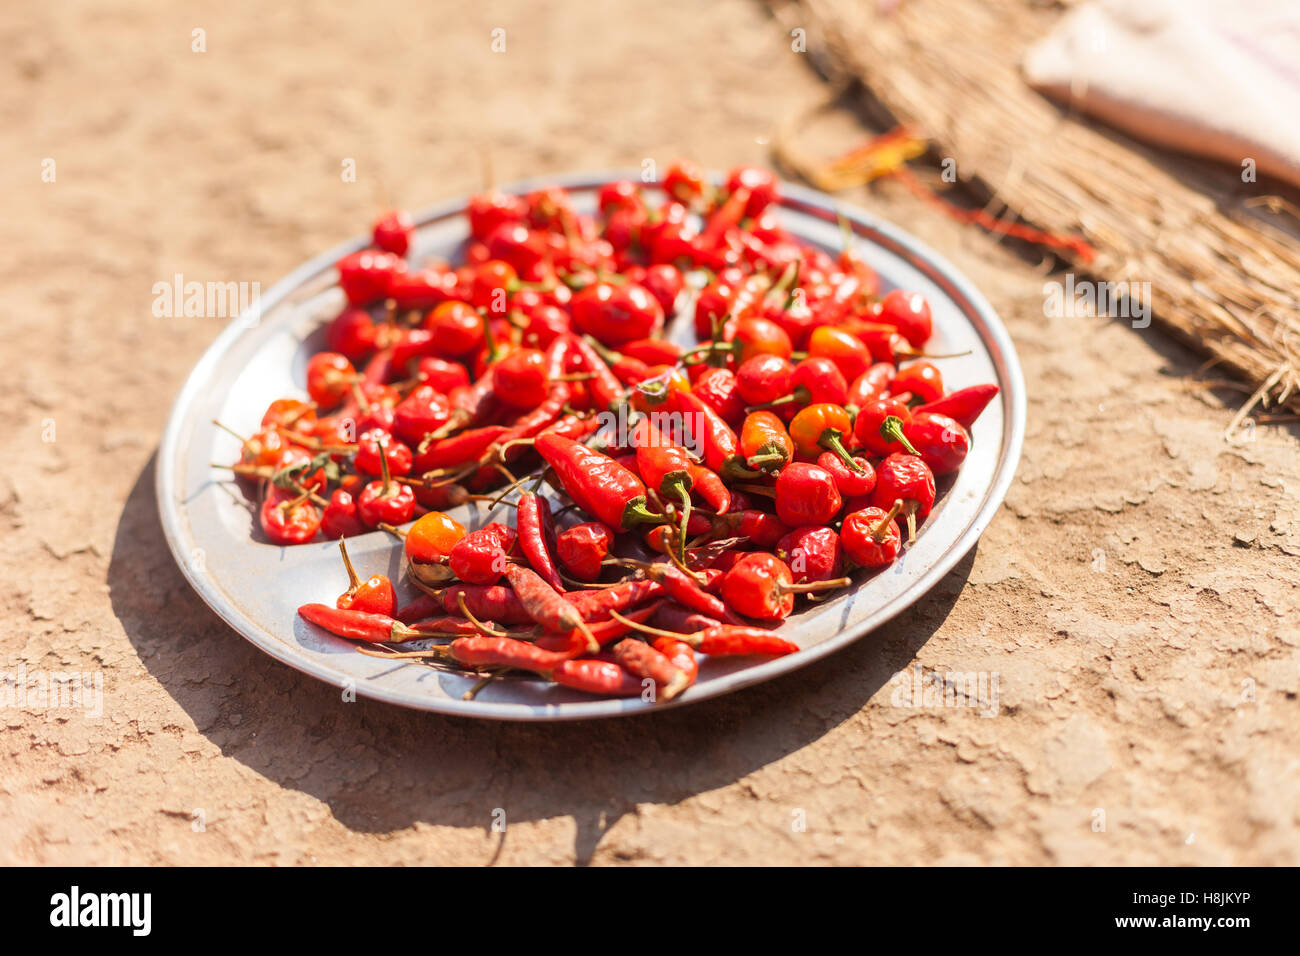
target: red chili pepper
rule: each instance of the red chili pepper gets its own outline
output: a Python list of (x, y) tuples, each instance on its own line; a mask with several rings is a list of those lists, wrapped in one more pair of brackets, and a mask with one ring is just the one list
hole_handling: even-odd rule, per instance
[(447, 653), (457, 662), (470, 667), (485, 667), (494, 666), (521, 669), (547, 675), (562, 664), (573, 659), (582, 649), (582, 643), (560, 650), (548, 650), (535, 644), (506, 637), (475, 636), (458, 638), (447, 647)]
[(930, 414), (947, 416), (967, 429), (971, 428), (974, 422), (999, 391), (999, 386), (992, 384), (984, 384), (969, 387), (952, 392), (943, 397), (927, 403), (913, 410), (913, 415)]
[(268, 490), (259, 512), (260, 525), (263, 532), (274, 545), (293, 545), (310, 541), (321, 526), (321, 513), (308, 499), (309, 493), (299, 495), (272, 485)]
[(923, 414), (913, 414), (911, 421), (904, 428), (904, 433), (908, 441), (936, 476), (949, 474), (959, 469), (970, 451), (970, 435), (958, 422), (946, 416), (931, 413)]
[(877, 318), (879, 322), (896, 327), (913, 348), (921, 348), (931, 336), (933, 328), (930, 306), (924, 297), (918, 293), (895, 289), (886, 294), (880, 303)]
[(694, 651), (689, 643), (674, 637), (661, 636), (655, 638), (652, 643), (653, 648), (662, 654), (681, 672), (688, 678), (688, 685), (694, 683), (698, 673), (698, 664), (696, 660)]
[(843, 443), (847, 436), (852, 434), (853, 428), (848, 412), (841, 406), (828, 403), (819, 403), (807, 407), (798, 412), (790, 422), (789, 433), (798, 453), (807, 458), (817, 458), (823, 450), (834, 452), (850, 470), (861, 473), (862, 469), (849, 454)]
[(739, 438), (740, 451), (749, 467), (776, 474), (793, 458), (794, 444), (781, 419), (771, 411), (757, 410), (746, 416)]
[(479, 529), (467, 534), (458, 541), (450, 551), (448, 563), (451, 570), (457, 578), (468, 584), (489, 585), (497, 582), (506, 571), (510, 552), (514, 546), (517, 536), (516, 530), (497, 522), (492, 522)]
[(628, 580), (607, 588), (569, 592), (566, 596), (588, 623), (608, 619), (613, 611), (623, 611), (659, 597), (664, 593), (663, 585), (648, 579), (641, 578)]
[(692, 387), (693, 393), (706, 403), (725, 421), (731, 426), (736, 427), (745, 417), (745, 403), (736, 389), (736, 376), (727, 368), (710, 368), (697, 378)]
[(357, 502), (359, 518), (369, 527), (376, 527), (380, 524), (400, 525), (411, 519), (415, 506), (414, 494), (409, 486), (392, 482), (385, 447), (379, 444), (379, 455), (383, 479), (366, 484)]
[(659, 627), (676, 632), (694, 632), (721, 625), (722, 621), (692, 609), (673, 601), (662, 601), (651, 619)]
[(844, 578), (795, 584), (790, 568), (776, 556), (764, 553), (754, 553), (746, 556), (727, 572), (723, 585), (723, 593), (727, 606), (746, 616), (762, 620), (778, 621), (787, 617), (793, 609), (795, 594), (844, 586), (850, 583), (849, 578)]
[(570, 575), (580, 581), (596, 581), (602, 573), (602, 563), (607, 556), (614, 537), (606, 526), (598, 522), (585, 522), (560, 532), (557, 538), (557, 556)]
[(479, 460), (492, 445), (498, 442), (509, 430), (506, 426), (492, 425), (460, 432), (456, 435), (431, 442), (415, 454), (412, 471), (421, 474), (442, 468), (463, 465)]
[(642, 683), (617, 663), (588, 659), (568, 660), (555, 667), (550, 676), (554, 682), (575, 689), (601, 695), (627, 697), (640, 695), (644, 689)]
[(659, 562), (649, 564), (637, 563), (648, 578), (663, 585), (664, 591), (670, 598), (687, 607), (719, 620), (735, 622), (737, 620), (722, 600), (702, 589), (698, 583), (684, 572), (672, 565)]
[(430, 595), (422, 593), (418, 595), (409, 603), (399, 608), (393, 616), (403, 623), (410, 625), (422, 620), (430, 618), (443, 613), (443, 601)]
[(516, 565), (508, 565), (505, 571), (507, 581), (531, 618), (548, 631), (565, 631), (578, 630), (588, 637), (590, 650), (599, 650), (599, 645), (591, 635), (580, 611), (563, 595), (558, 593), (533, 570)]
[(842, 506), (843, 500), (832, 474), (820, 466), (804, 462), (794, 462), (784, 468), (777, 477), (775, 489), (776, 512), (780, 520), (786, 525), (792, 527), (808, 524), (826, 524), (835, 518)]
[(564, 490), (580, 507), (612, 528), (630, 529), (641, 523), (663, 523), (664, 517), (649, 511), (646, 505), (645, 485), (637, 476), (605, 455), (591, 450), (575, 441), (545, 432), (537, 437), (534, 447), (554, 470)]
[(822, 357), (830, 359), (839, 369), (845, 382), (853, 381), (872, 364), (873, 352), (856, 336), (835, 326), (824, 325), (814, 329), (809, 339), (808, 350), (810, 357)]
[(743, 403), (749, 406), (764, 406), (774, 402), (779, 402), (794, 388), (792, 378), (795, 367), (784, 357), (763, 353), (748, 359), (739, 366), (735, 374), (735, 389)]
[(620, 401), (624, 391), (623, 385), (591, 345), (578, 335), (570, 335), (562, 338), (581, 357), (583, 368), (593, 376), (586, 382), (598, 409), (605, 410), (615, 405)]
[(558, 593), (563, 593), (565, 588), (550, 553), (547, 538), (552, 533), (550, 507), (547, 500), (531, 492), (523, 492), (517, 500), (516, 517), (520, 548), (525, 558), (534, 570)]
[(761, 628), (744, 625), (722, 624), (690, 633), (676, 633), (638, 624), (635, 629), (667, 639), (684, 642), (700, 653), (717, 656), (760, 655), (782, 655), (796, 652), (800, 648), (795, 644)]
[(870, 503), (884, 510), (900, 500), (903, 504), (902, 510), (908, 522), (909, 540), (914, 539), (916, 534), (916, 522), (925, 520), (930, 514), (935, 498), (936, 491), (934, 477), (929, 467), (920, 457), (904, 454), (892, 454), (882, 461), (878, 470), (878, 482)]
[(362, 534), (367, 531), (358, 514), (355, 501), (350, 493), (342, 489), (338, 489), (332, 495), (322, 514), (321, 531), (328, 538), (334, 539)]
[[(717, 474), (702, 465), (691, 463), (689, 470), (694, 489), (717, 514), (721, 515), (727, 513), (731, 505), (732, 496), (725, 484)], [(686, 533), (690, 534), (690, 525), (688, 521)]]
[(833, 451), (825, 451), (817, 459), (816, 464), (830, 473), (841, 495), (844, 499), (870, 494), (877, 482), (876, 474), (869, 460), (860, 456), (853, 456), (852, 461), (856, 464), (856, 469), (850, 469)]
[(393, 616), (396, 608), (396, 595), (390, 579), (386, 575), (375, 574), (364, 581), (360, 580), (350, 559), (344, 540), (340, 539), (339, 546), (341, 554), (350, 583), (348, 589), (336, 599), (336, 607), (346, 610), (355, 610)]
[(897, 393), (909, 391), (923, 402), (938, 401), (944, 394), (944, 387), (941, 373), (937, 367), (926, 361), (920, 361), (899, 369), (895, 376), (891, 385), (891, 391)]
[(614, 660), (634, 677), (653, 680), (662, 700), (671, 700), (691, 685), (692, 677), (677, 667), (670, 658), (638, 638), (625, 638), (614, 646)]
[(858, 410), (870, 401), (887, 395), (896, 369), (891, 363), (879, 362), (871, 366), (853, 381), (844, 404)]
[(840, 578), (843, 574), (843, 552), (838, 534), (833, 528), (822, 526), (802, 526), (785, 535), (777, 545), (775, 554), (789, 566), (795, 582), (822, 581)]
[(670, 391), (666, 400), (667, 407), (683, 417), (683, 426), (702, 447), (704, 459), (709, 468), (725, 479), (755, 477), (757, 473), (745, 466), (743, 457), (740, 453), (739, 441), (734, 431), (708, 404), (690, 392)]
[(854, 434), (861, 445), (874, 455), (882, 456), (901, 451), (916, 453), (905, 434), (905, 429), (912, 416), (906, 405), (894, 398), (880, 398), (866, 403), (859, 411), (854, 424)]
[(902, 502), (898, 499), (887, 512), (877, 507), (864, 508), (847, 516), (842, 525), (840, 535), (844, 551), (855, 564), (869, 568), (881, 567), (892, 563), (901, 551), (902, 539), (895, 518), (901, 508)]
[(348, 610), (317, 603), (307, 603), (298, 608), (298, 614), (306, 620), (338, 636), (354, 640), (382, 643), (402, 642), (419, 638), (421, 634), (389, 616), (357, 610)]
[(475, 617), (485, 621), (493, 621), (504, 625), (534, 623), (533, 619), (518, 596), (510, 588), (499, 585), (482, 586), (478, 585), (457, 584), (441, 589), (437, 592), (441, 599), (444, 611), (448, 614), (457, 614), (461, 612), (460, 604), (462, 597), (468, 609)]

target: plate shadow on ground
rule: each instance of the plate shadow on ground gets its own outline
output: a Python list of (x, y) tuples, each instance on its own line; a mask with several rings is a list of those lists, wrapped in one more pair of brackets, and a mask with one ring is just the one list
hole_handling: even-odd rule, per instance
[[(721, 697), (658, 714), (593, 721), (535, 724), (480, 721), (415, 711), (364, 699), (345, 703), (341, 691), (269, 658), (225, 624), (195, 593), (174, 563), (159, 521), (152, 458), (138, 477), (118, 522), (108, 576), (113, 609), (146, 668), (219, 751), (281, 786), (295, 789), (325, 803), (337, 821), (356, 832), (387, 833), (421, 824), (483, 830), (486, 863), (500, 856), (509, 837), (493, 830), (494, 811), (508, 822), (573, 817), (574, 855), (579, 863), (590, 862), (605, 831), (643, 804), (672, 804), (729, 784), (810, 744), (852, 717), (897, 672), (905, 669), (950, 613), (972, 567), (973, 550), (925, 598), (880, 629), (843, 650), (791, 674)], [(790, 807), (773, 807), (773, 826), (789, 826)], [(430, 840), (429, 862), (438, 862), (436, 838)]]

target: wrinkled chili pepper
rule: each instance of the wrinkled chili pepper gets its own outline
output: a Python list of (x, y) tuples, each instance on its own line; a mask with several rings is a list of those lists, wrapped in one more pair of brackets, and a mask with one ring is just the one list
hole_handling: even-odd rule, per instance
[(516, 520), (521, 552), (532, 568), (558, 593), (563, 593), (565, 589), (551, 555), (547, 539), (551, 532), (551, 515), (549, 503), (543, 498), (531, 492), (525, 492), (517, 499)]

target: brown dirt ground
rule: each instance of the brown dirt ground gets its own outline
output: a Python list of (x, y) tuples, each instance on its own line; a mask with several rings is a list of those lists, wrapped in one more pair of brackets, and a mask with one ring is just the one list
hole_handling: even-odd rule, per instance
[[(818, 82), (761, 9), (740, 0), (701, 5), (675, 0), (593, 14), (586, 7), (479, 5), (473, 14), (370, 2), (345, 15), (320, 5), (11, 3), (0, 15), (3, 81), (3, 344), (9, 413), (1, 420), (2, 669), (103, 670), (107, 701), (98, 721), (69, 710), (4, 709), (0, 785), (0, 861), (11, 863), (1300, 863), (1300, 620), (1297, 433), (1273, 426), (1235, 445), (1221, 437), (1237, 396), (1189, 387), (1197, 360), (1156, 333), (1101, 319), (1045, 319), (1041, 270), (887, 187), (860, 200), (916, 232), (976, 280), (1010, 324), (1026, 367), (1031, 398), (1028, 442), (1016, 486), (980, 545), (927, 599), (877, 634), (795, 675), (719, 700), (648, 718), (542, 728), (446, 719), (359, 701), (270, 661), (211, 615), (174, 568), (156, 520), (152, 458), (171, 398), (221, 323), (151, 316), (152, 284), (180, 272), (188, 279), (272, 282), (295, 264), (364, 226), (380, 200), (418, 206), (478, 187), (477, 146), (490, 145), (500, 180), (690, 156), (715, 167), (763, 159), (773, 120), (819, 95)], [(916, 663), (928, 671), (997, 671), (1002, 708), (989, 720), (972, 709), (891, 707), (891, 675)], [(841, 150), (863, 134), (844, 121), (820, 134)], [(490, 53), (491, 28), (506, 28), (507, 53)], [(340, 182), (343, 158), (356, 158), (360, 182)], [(56, 159), (57, 182), (40, 181), (43, 158)], [(206, 29), (207, 53), (190, 51), (194, 28)]]

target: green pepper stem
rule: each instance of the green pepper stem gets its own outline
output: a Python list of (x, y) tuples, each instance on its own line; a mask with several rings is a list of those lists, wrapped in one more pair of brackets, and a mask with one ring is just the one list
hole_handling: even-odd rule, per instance
[(865, 474), (865, 470), (856, 461), (842, 445), (842, 434), (838, 429), (829, 428), (824, 431), (819, 441), (822, 447), (836, 454), (850, 470), (858, 474)]
[(920, 454), (904, 434), (902, 420), (896, 416), (886, 416), (879, 428), (880, 435), (887, 441), (901, 444), (909, 453), (919, 457)]

